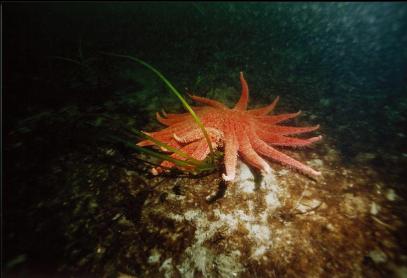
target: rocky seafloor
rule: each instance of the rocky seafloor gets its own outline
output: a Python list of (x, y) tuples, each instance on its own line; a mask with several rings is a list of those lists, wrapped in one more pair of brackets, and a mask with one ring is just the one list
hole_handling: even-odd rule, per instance
[[(377, 174), (368, 167), (352, 168), (340, 167), (338, 154), (325, 142), (318, 146), (318, 152), (296, 155), (303, 159), (307, 157), (310, 164), (324, 173), (317, 181), (279, 166), (275, 167), (273, 173), (263, 178), (258, 177), (244, 164), (240, 162), (237, 182), (224, 185), (216, 174), (200, 179), (177, 178), (163, 181), (157, 177), (158, 185), (143, 199), (143, 206), (139, 207), (137, 224), (123, 216), (119, 222), (120, 230), (139, 235), (136, 240), (130, 240), (121, 255), (131, 259), (128, 267), (137, 267), (139, 274), (121, 271), (123, 277), (187, 277), (282, 277), (322, 277), (326, 275), (338, 277), (381, 277), (385, 275), (404, 277), (406, 273), (406, 257), (402, 255), (398, 241), (402, 235), (403, 220), (396, 213), (403, 208), (402, 200), (392, 186), (378, 181)], [(131, 181), (135, 173), (129, 172), (125, 183), (136, 197), (143, 191)]]
[[(48, 233), (52, 225), (56, 225), (54, 232), (62, 234), (67, 243), (63, 247), (64, 258), (57, 273), (61, 276), (68, 272), (72, 275), (114, 277), (322, 277), (381, 277), (385, 276), (406, 277), (406, 257), (403, 250), (405, 201), (398, 193), (397, 185), (386, 184), (367, 163), (372, 154), (360, 154), (361, 165), (344, 166), (338, 154), (326, 139), (311, 148), (284, 151), (318, 170), (324, 174), (316, 179), (311, 179), (286, 167), (273, 163), (273, 172), (264, 178), (240, 161), (238, 165), (238, 174), (235, 182), (226, 184), (220, 177), (221, 171), (199, 177), (165, 175), (156, 177), (147, 176), (137, 166), (133, 171), (110, 163), (103, 165), (89, 164), (86, 157), (67, 155), (62, 161), (72, 161), (72, 172), (64, 173), (72, 178), (66, 182), (72, 187), (62, 189), (50, 200), (45, 200), (32, 207), (33, 218), (42, 220), (34, 225), (36, 232)], [(119, 154), (112, 149), (105, 149), (106, 156), (112, 158)], [(40, 218), (39, 214), (49, 213), (50, 219)], [(60, 166), (54, 166), (53, 173), (61, 172)]]

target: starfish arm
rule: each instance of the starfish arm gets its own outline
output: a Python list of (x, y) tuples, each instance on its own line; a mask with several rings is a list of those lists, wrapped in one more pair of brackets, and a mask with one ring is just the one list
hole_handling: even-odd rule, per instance
[(196, 148), (192, 154), (192, 157), (198, 160), (204, 160), (210, 152), (209, 148), (205, 139), (201, 139), (198, 143)]
[(258, 132), (257, 131), (257, 135), (261, 138), (260, 139), (272, 145), (279, 146), (296, 147), (300, 147), (307, 146), (313, 143), (322, 139), (322, 136), (310, 137), (312, 138), (305, 139), (289, 137), (284, 136), (280, 135), (268, 134), (262, 134)]
[(188, 121), (193, 120), (191, 115), (189, 113), (177, 114), (171, 114), (163, 113), (164, 116), (165, 114), (165, 118), (161, 117), (159, 113), (157, 111), (156, 116), (157, 120), (161, 123), (167, 126), (170, 126), (181, 123), (185, 121)]
[[(143, 140), (137, 143), (136, 145), (141, 147), (154, 145), (156, 143), (153, 143), (153, 142), (146, 139), (147, 140)], [(145, 134), (154, 137), (150, 134), (152, 133), (146, 132), (144, 131), (143, 133)]]
[[(173, 136), (178, 142), (183, 143), (189, 143), (195, 141), (199, 139), (204, 138), (204, 136), (201, 129), (200, 128), (196, 128), (180, 136), (174, 133)], [(223, 136), (223, 132), (217, 129), (209, 127), (205, 127), (206, 130), (210, 136), (212, 142), (220, 140)]]
[(154, 143), (148, 140), (143, 140), (139, 142), (135, 145), (142, 147), (154, 145)]
[(262, 155), (273, 159), (281, 163), (295, 168), (301, 171), (306, 174), (313, 176), (317, 176), (322, 174), (321, 173), (302, 163), (281, 152), (270, 146), (263, 141), (259, 139), (254, 136), (250, 138), (254, 148), (258, 151), (258, 153)]
[(268, 114), (273, 111), (277, 104), (279, 100), (279, 96), (277, 96), (272, 103), (267, 106), (261, 108), (253, 109), (248, 111), (251, 115), (258, 116), (264, 116)]
[(163, 116), (167, 118), (168, 116), (168, 115), (164, 109), (162, 109), (161, 112)]
[(246, 133), (246, 131), (241, 131), (238, 136), (239, 144), (239, 153), (242, 157), (244, 161), (245, 161), (249, 164), (261, 170), (266, 173), (270, 173), (271, 169), (267, 162), (256, 153), (252, 146)]
[(248, 85), (245, 79), (244, 80), (243, 72), (240, 72), (240, 79), (242, 88), (242, 92), (240, 98), (238, 102), (235, 106), (234, 109), (237, 110), (246, 110), (247, 108), (248, 103), (249, 93)]
[(181, 143), (189, 143), (195, 141), (204, 137), (203, 133), (202, 133), (201, 129), (197, 128), (183, 134), (183, 135), (178, 136), (175, 132), (173, 135), (174, 139), (178, 142)]
[[(181, 149), (182, 147), (182, 145), (173, 138), (172, 137), (169, 141), (163, 142), (165, 143), (171, 147), (173, 147), (177, 149)], [(165, 152), (172, 152), (166, 149), (166, 148), (160, 147), (161, 150)]]
[(224, 158), (224, 162), (226, 171), (226, 175), (222, 174), (223, 179), (226, 181), (230, 181), (234, 180), (236, 173), (237, 158), (238, 146), (238, 142), (236, 137), (235, 134), (233, 126), (232, 125), (226, 133), (225, 131), (225, 140), (224, 145), (225, 143), (224, 153), (225, 151)]
[[(145, 133), (153, 138), (162, 142), (178, 148), (180, 145), (173, 137), (173, 131), (164, 133), (158, 132), (154, 132), (150, 133), (144, 132)], [(150, 146), (155, 145), (155, 143), (147, 139), (145, 140), (143, 140), (137, 143), (138, 146), (142, 147), (146, 146)]]
[(216, 108), (223, 109), (228, 108), (225, 105), (215, 100), (214, 100), (207, 98), (191, 95), (190, 94), (191, 99), (192, 99), (197, 102), (205, 104), (209, 106), (215, 107)]
[(259, 129), (264, 129), (266, 133), (273, 135), (291, 135), (305, 133), (313, 131), (318, 129), (320, 126), (318, 125), (310, 127), (301, 127), (281, 126), (275, 125), (269, 126), (265, 125), (261, 125)]
[[(190, 113), (188, 113), (190, 112), (177, 114), (173, 113), (166, 113), (163, 109), (162, 112), (162, 116), (163, 114), (165, 118), (162, 118), (157, 112), (157, 120), (161, 123), (165, 125), (169, 126), (184, 122), (185, 121), (193, 121), (193, 119)], [(204, 107), (195, 107), (197, 106), (193, 107), (193, 109), (199, 116), (199, 113), (202, 109)]]
[[(150, 136), (157, 140), (158, 140), (165, 143), (169, 142), (172, 139), (171, 136), (165, 136), (167, 137), (162, 136), (158, 136), (152, 135), (150, 133)], [(155, 143), (147, 139), (145, 140), (143, 140), (138, 143), (136, 144), (141, 147), (155, 145)]]
[(189, 117), (192, 115), (188, 112), (186, 113), (165, 113), (165, 114), (163, 113), (164, 116), (169, 119), (184, 119)]
[(167, 114), (166, 118), (169, 120), (171, 120), (175, 122), (171, 124), (175, 124), (175, 123), (187, 120), (192, 117), (190, 113), (184, 113), (180, 114)]
[(184, 122), (173, 125), (170, 126), (161, 130), (154, 132), (146, 133), (149, 135), (160, 141), (167, 141), (171, 138), (172, 138), (174, 133), (178, 134), (182, 134), (189, 131), (195, 124), (194, 122), (186, 121), (184, 121)]
[(169, 126), (175, 123), (173, 122), (175, 121), (161, 117), (159, 113), (157, 111), (156, 114), (157, 121), (164, 125)]
[(264, 116), (256, 117), (256, 120), (262, 123), (269, 124), (276, 124), (296, 117), (301, 114), (301, 111), (297, 111), (299, 112), (293, 113), (284, 114), (269, 116)]

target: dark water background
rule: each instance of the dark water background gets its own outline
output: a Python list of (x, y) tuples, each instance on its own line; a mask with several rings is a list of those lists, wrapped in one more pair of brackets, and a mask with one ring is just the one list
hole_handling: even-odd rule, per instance
[[(126, 113), (135, 119), (134, 125), (141, 130), (149, 120), (148, 113), (161, 109), (160, 105), (168, 100), (169, 111), (178, 105), (160, 84), (156, 95), (139, 96), (136, 100), (124, 97), (145, 88), (144, 82), (131, 74), (138, 66), (121, 60), (101, 55), (101, 51), (131, 55), (144, 59), (164, 73), (183, 92), (190, 89), (204, 96), (213, 88), (232, 87), (239, 91), (238, 72), (244, 71), (250, 85), (252, 106), (266, 104), (278, 95), (282, 98), (281, 105), (291, 111), (300, 109), (307, 112), (308, 118), (321, 124), (324, 135), (340, 153), (344, 165), (357, 161), (361, 153), (370, 154), (368, 163), (387, 179), (401, 187), (405, 185), (403, 175), (407, 165), (407, 6), (403, 3), (207, 3), (190, 2), (169, 3), (4, 3), (3, 8), (3, 112), (4, 174), (3, 185), (5, 262), (9, 262), (24, 253), (34, 265), (51, 265), (64, 259), (60, 246), (67, 245), (55, 218), (55, 230), (48, 229), (44, 234), (38, 226), (49, 211), (38, 213), (30, 211), (35, 204), (49, 202), (59, 184), (45, 177), (53, 163), (64, 155), (75, 150), (87, 152), (85, 145), (97, 144), (96, 132), (85, 133), (85, 127), (76, 128), (73, 120), (80, 122), (87, 113)], [(151, 111), (145, 108), (152, 104)]]

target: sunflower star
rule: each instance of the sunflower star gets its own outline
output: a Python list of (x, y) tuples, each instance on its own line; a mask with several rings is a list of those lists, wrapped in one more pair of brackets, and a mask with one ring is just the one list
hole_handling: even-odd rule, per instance
[[(302, 112), (267, 116), (275, 107), (280, 97), (277, 97), (270, 105), (260, 108), (247, 110), (249, 91), (247, 83), (241, 71), (240, 78), (242, 88), (241, 97), (233, 109), (227, 107), (218, 101), (202, 97), (191, 95), (192, 100), (207, 105), (193, 108), (209, 134), (210, 140), (214, 149), (224, 147), (224, 162), (226, 174), (221, 175), (225, 181), (231, 181), (235, 179), (238, 154), (247, 163), (262, 171), (262, 175), (272, 171), (269, 165), (262, 157), (267, 157), (299, 170), (304, 173), (313, 176), (320, 175), (321, 173), (281, 152), (272, 146), (303, 147), (320, 140), (321, 136), (304, 139), (286, 136), (314, 131), (319, 128), (319, 125), (310, 127), (296, 127), (277, 125), (280, 123), (297, 116)], [(189, 113), (177, 114), (167, 114), (163, 112), (165, 119), (157, 113), (157, 121), (169, 127), (156, 132), (146, 133), (154, 138), (174, 147), (178, 148), (198, 160), (204, 160), (210, 152), (209, 147), (202, 132)], [(145, 140), (138, 143), (139, 146), (155, 145), (152, 141)], [(170, 168), (175, 166), (172, 162), (162, 161), (161, 166)], [(157, 174), (163, 170), (158, 167), (151, 172)], [(172, 157), (179, 159), (184, 159), (173, 152)]]

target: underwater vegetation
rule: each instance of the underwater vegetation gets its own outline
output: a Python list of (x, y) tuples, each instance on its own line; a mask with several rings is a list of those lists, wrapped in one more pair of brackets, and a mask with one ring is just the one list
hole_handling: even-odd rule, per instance
[[(198, 127), (196, 131), (202, 134), (202, 138), (207, 147), (208, 151), (202, 159), (198, 159), (184, 150), (173, 144), (169, 144), (152, 137), (148, 133), (143, 133), (133, 128), (129, 129), (137, 136), (145, 139), (159, 147), (163, 150), (174, 153), (172, 156), (143, 148), (139, 147), (139, 144), (135, 145), (133, 143), (114, 136), (110, 136), (114, 139), (122, 142), (138, 151), (154, 157), (159, 158), (171, 163), (169, 166), (161, 165), (162, 167), (171, 169), (175, 164), (186, 171), (189, 171), (194, 174), (198, 174), (207, 171), (215, 170), (215, 161), (219, 157), (219, 153), (214, 152), (210, 138), (205, 128), (200, 119), (192, 108), (178, 91), (164, 75), (151, 65), (140, 59), (132, 56), (109, 53), (102, 53), (102, 54), (119, 57), (126, 58), (136, 62), (144, 66), (150, 70), (160, 78), (174, 95), (179, 99), (182, 104), (188, 111), (191, 118), (191, 124), (195, 123)], [(210, 152), (210, 156), (206, 159), (208, 155)]]

